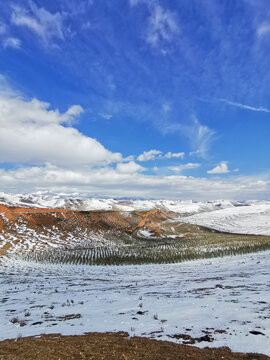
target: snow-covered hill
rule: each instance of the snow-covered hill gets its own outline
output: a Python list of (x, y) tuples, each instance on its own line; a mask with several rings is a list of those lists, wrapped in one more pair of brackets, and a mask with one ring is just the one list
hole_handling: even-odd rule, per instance
[(201, 213), (182, 219), (189, 223), (204, 226), (221, 231), (226, 232), (242, 234), (270, 235), (270, 205), (269, 201), (264, 203), (252, 203), (248, 206), (235, 207), (222, 209), (218, 211), (213, 211), (209, 213)]
[(122, 212), (143, 211), (149, 211), (155, 209), (161, 210), (167, 212), (173, 212), (180, 215), (180, 219), (186, 222), (211, 228), (221, 231), (241, 234), (270, 235), (270, 201), (252, 201), (240, 202), (227, 200), (198, 202), (191, 200), (180, 201), (160, 200), (133, 200), (92, 198), (83, 196), (76, 194), (71, 195), (61, 194), (51, 194), (38, 192), (33, 194), (12, 194), (0, 193), (0, 205), (21, 207), (76, 210), (82, 211), (101, 210), (107, 211), (114, 210)]
[(208, 202), (198, 202), (191, 200), (180, 201), (160, 200), (124, 200), (112, 199), (90, 198), (76, 195), (70, 196), (60, 194), (33, 193), (35, 194), (12, 194), (0, 193), (0, 204), (11, 206), (46, 208), (81, 210), (87, 211), (92, 210), (108, 210), (131, 211), (137, 210), (148, 211), (156, 208), (161, 210), (170, 211), (182, 214), (194, 214), (239, 206), (248, 205), (245, 203), (225, 200)]

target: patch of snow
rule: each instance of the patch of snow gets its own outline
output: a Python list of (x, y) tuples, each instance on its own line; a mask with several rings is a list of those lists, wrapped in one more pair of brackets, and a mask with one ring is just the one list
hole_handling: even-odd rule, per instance
[(151, 230), (145, 229), (139, 229), (137, 233), (139, 237), (147, 238), (152, 239), (154, 237), (156, 236), (153, 236), (153, 232), (149, 231)]

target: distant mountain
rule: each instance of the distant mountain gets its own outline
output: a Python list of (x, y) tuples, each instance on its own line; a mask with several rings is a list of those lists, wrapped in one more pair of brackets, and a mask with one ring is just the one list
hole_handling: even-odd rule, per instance
[(12, 194), (0, 193), (0, 204), (9, 206), (42, 208), (59, 209), (65, 209), (85, 211), (96, 210), (139, 211), (148, 211), (153, 209), (157, 209), (188, 215), (240, 206), (250, 205), (250, 203), (224, 200), (199, 202), (191, 200), (180, 201), (160, 200), (141, 200), (123, 199), (101, 198), (93, 198), (82, 196), (78, 194), (71, 195), (61, 194), (42, 193), (24, 194)]

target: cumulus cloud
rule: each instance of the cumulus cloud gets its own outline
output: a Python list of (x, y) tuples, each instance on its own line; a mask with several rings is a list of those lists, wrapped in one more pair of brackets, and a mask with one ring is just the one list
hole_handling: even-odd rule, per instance
[(162, 152), (158, 150), (153, 150), (155, 149), (149, 151), (145, 151), (137, 157), (137, 160), (143, 162), (141, 161), (146, 161), (153, 160), (161, 156)]
[(117, 171), (122, 174), (133, 174), (137, 172), (144, 171), (145, 169), (145, 168), (138, 164), (133, 161), (131, 161), (127, 163), (118, 163), (116, 167)]
[(182, 158), (183, 160), (185, 154), (182, 152), (176, 153), (168, 152), (164, 154), (163, 153), (162, 151), (156, 150), (151, 150), (149, 151), (145, 151), (137, 157), (137, 160), (143, 162), (141, 161), (146, 161), (160, 159), (161, 159)]
[(184, 170), (190, 169), (194, 169), (199, 167), (201, 165), (197, 163), (186, 163), (188, 164), (183, 164), (175, 166), (169, 166), (168, 169), (175, 172), (180, 172)]
[(225, 174), (230, 172), (230, 170), (229, 169), (226, 161), (223, 161), (221, 162), (215, 167), (211, 170), (208, 170), (207, 173), (210, 174)]
[(120, 173), (116, 168), (108, 167), (90, 169), (84, 168), (77, 170), (57, 167), (55, 166), (47, 165), (43, 167), (33, 167), (21, 168), (14, 170), (6, 170), (0, 169), (0, 186), (2, 191), (9, 192), (28, 192), (48, 190), (54, 192), (63, 192), (67, 193), (78, 192), (83, 194), (92, 195), (118, 197), (143, 197), (147, 198), (184, 199), (211, 200), (224, 198), (241, 200), (250, 199), (266, 199), (270, 197), (270, 174), (266, 174), (255, 177), (245, 177), (235, 176), (225, 179), (216, 179), (198, 178), (176, 175), (167, 176), (147, 175), (137, 172), (135, 177), (133, 172)]
[(169, 152), (165, 154), (164, 157), (164, 158), (168, 159), (175, 158), (179, 158), (183, 159), (185, 154), (184, 153), (184, 152), (177, 153), (173, 153)]
[(113, 153), (106, 149), (95, 139), (86, 136), (70, 125), (84, 110), (78, 105), (73, 105), (67, 111), (62, 113), (57, 109), (50, 109), (50, 104), (36, 99), (28, 100), (18, 96), (7, 95), (0, 92), (0, 162), (9, 162), (36, 165), (42, 165), (49, 163), (60, 166), (70, 167), (79, 166), (93, 166), (111, 163), (121, 161), (122, 157), (120, 153)]
[(62, 40), (64, 39), (63, 20), (63, 16), (61, 13), (57, 12), (53, 14), (44, 8), (37, 6), (34, 2), (30, 1), (29, 3), (29, 7), (25, 8), (18, 5), (14, 5), (12, 10), (11, 21), (14, 25), (25, 27), (27, 28), (37, 35), (46, 46), (50, 45), (55, 39)]

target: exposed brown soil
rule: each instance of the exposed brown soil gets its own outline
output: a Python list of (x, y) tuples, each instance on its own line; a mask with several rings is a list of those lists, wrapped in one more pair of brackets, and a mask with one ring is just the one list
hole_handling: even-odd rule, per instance
[[(108, 238), (115, 233), (135, 234), (141, 228), (149, 229), (157, 236), (161, 236), (160, 224), (168, 219), (169, 215), (156, 209), (148, 212), (141, 211), (129, 213), (128, 216), (118, 211), (80, 211), (57, 209), (26, 208), (18, 207), (11, 207), (0, 205), (0, 213), (3, 213), (8, 222), (0, 216), (0, 230), (8, 239), (8, 234), (19, 239), (22, 245), (25, 239), (19, 235), (16, 225), (24, 223), (27, 228), (43, 235), (47, 235), (48, 230), (56, 234), (62, 232), (62, 239), (65, 243), (68, 234), (77, 235), (78, 229), (85, 230), (87, 234), (90, 232), (101, 232), (104, 234), (108, 233)], [(6, 254), (13, 245), (9, 242), (4, 245), (0, 246), (0, 256)], [(47, 244), (39, 244), (40, 251), (45, 245)], [(67, 247), (72, 244), (66, 243)], [(21, 246), (21, 250), (25, 249)]]
[(224, 347), (220, 348), (209, 348), (201, 349), (185, 345), (181, 345), (166, 341), (159, 341), (151, 339), (137, 337), (129, 338), (127, 333), (91, 333), (86, 335), (76, 336), (44, 335), (39, 338), (28, 337), (15, 340), (7, 340), (0, 342), (0, 360), (7, 360), (78, 360), (82, 359), (101, 360), (182, 360), (186, 359), (191, 360), (269, 360), (268, 356), (258, 354), (234, 353), (229, 349)]
[[(131, 217), (122, 216), (119, 211), (101, 211), (97, 210), (93, 211), (80, 211), (57, 209), (30, 208), (8, 207), (0, 204), (0, 213), (4, 214), (6, 218), (12, 222), (16, 222), (20, 216), (22, 219), (34, 224), (41, 226), (45, 226), (59, 223), (60, 220), (67, 220), (76, 224), (74, 225), (83, 224), (92, 225), (93, 228), (97, 227), (106, 228), (106, 226), (110, 228), (118, 228), (118, 229), (132, 232), (137, 229), (153, 221), (163, 220), (168, 218), (165, 214), (159, 214), (159, 216), (154, 216), (160, 211), (156, 210), (148, 212), (134, 212)], [(1, 228), (4, 229), (4, 223), (2, 219), (0, 219)], [(49, 216), (54, 214), (53, 219)]]

